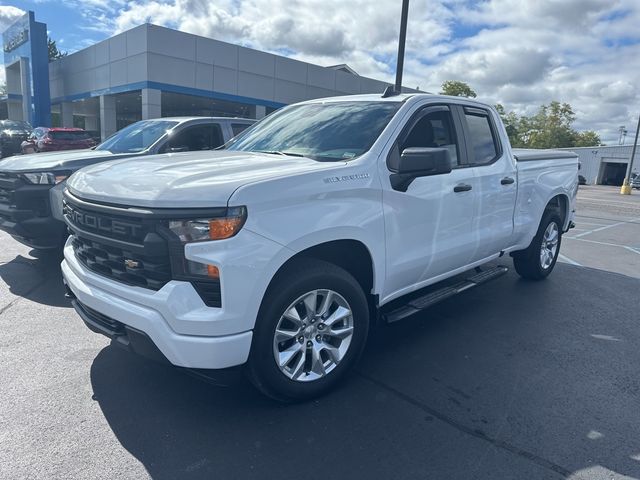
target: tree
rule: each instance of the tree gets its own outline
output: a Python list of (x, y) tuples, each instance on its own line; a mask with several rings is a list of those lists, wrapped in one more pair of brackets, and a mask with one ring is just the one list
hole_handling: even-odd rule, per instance
[(603, 145), (599, 136), (595, 131), (591, 130), (580, 132), (576, 132), (575, 145), (573, 146), (580, 147), (599, 146)]
[(477, 95), (475, 91), (466, 83), (462, 81), (454, 80), (448, 80), (444, 82), (443, 81), (440, 94), (453, 96), (466, 97), (470, 97), (475, 98)]
[(519, 133), (525, 145), (530, 148), (562, 148), (575, 146), (576, 131), (571, 126), (575, 119), (575, 115), (571, 106), (567, 103), (561, 103), (553, 100), (549, 105), (542, 105), (534, 116), (530, 117), (521, 117), (520, 122)]
[(581, 132), (576, 131), (572, 126), (575, 120), (575, 114), (570, 104), (553, 101), (548, 105), (542, 105), (536, 114), (530, 117), (525, 115), (520, 116), (513, 112), (507, 112), (501, 104), (495, 106), (505, 126), (511, 145), (518, 148), (560, 148), (601, 145), (601, 141), (596, 132), (590, 130)]
[(520, 118), (515, 112), (507, 112), (502, 104), (496, 104), (495, 107), (499, 114), (502, 120), (508, 135), (510, 142), (513, 147), (520, 147), (524, 146), (521, 138), (520, 137), (520, 132), (519, 128)]
[(4, 84), (0, 84), (0, 95), (5, 95), (7, 92), (7, 87), (5, 82)]
[(62, 51), (57, 48), (56, 41), (47, 36), (48, 56), (49, 62), (59, 59), (63, 57), (67, 56), (67, 52)]

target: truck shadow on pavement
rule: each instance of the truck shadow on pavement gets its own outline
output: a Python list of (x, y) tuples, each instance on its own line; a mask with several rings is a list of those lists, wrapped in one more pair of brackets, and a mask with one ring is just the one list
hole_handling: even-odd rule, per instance
[(640, 392), (637, 368), (640, 363), (640, 330), (637, 323), (640, 298), (629, 301), (627, 293), (640, 290), (640, 280), (560, 264), (551, 279), (540, 283), (524, 282), (513, 274), (441, 304), (406, 321), (377, 329), (356, 371), (339, 390), (313, 402), (283, 406), (262, 397), (245, 382), (228, 388), (214, 387), (176, 369), (146, 361), (111, 346), (101, 350), (91, 366), (93, 394), (111, 428), (122, 446), (143, 464), (153, 479), (189, 478), (464, 478), (607, 478), (615, 474), (640, 479), (640, 419), (637, 414)]
[(8, 262), (0, 264), (0, 278), (7, 286), (13, 295), (46, 305), (58, 307), (71, 307), (69, 300), (65, 298), (65, 291), (60, 268), (61, 256), (53, 254), (40, 254), (40, 258), (30, 258), (20, 255)]

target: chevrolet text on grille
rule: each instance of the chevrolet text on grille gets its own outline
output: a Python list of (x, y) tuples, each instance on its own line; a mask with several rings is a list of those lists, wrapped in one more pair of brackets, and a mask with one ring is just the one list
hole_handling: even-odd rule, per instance
[(81, 212), (73, 209), (67, 202), (65, 205), (65, 215), (73, 223), (83, 226), (100, 230), (118, 235), (126, 236), (130, 235), (136, 237), (142, 228), (140, 225), (106, 218)]

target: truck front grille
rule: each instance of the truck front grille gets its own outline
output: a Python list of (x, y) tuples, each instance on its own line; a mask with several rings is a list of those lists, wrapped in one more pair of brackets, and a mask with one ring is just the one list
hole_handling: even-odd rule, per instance
[(221, 287), (219, 281), (186, 274), (185, 269), (184, 247), (179, 240), (167, 227), (166, 215), (158, 214), (148, 211), (141, 213), (134, 210), (78, 200), (67, 192), (64, 201), (64, 216), (72, 236), (72, 245), (76, 258), (88, 269), (98, 274), (125, 284), (132, 285), (158, 291), (172, 279), (189, 281), (207, 306), (221, 307)]
[(168, 255), (151, 256), (137, 253), (112, 245), (86, 238), (79, 234), (75, 234), (72, 241), (76, 257), (88, 268), (93, 271), (124, 283), (154, 290), (158, 290), (171, 280), (171, 269)]
[(0, 203), (9, 205), (13, 203), (14, 199), (14, 193), (17, 188), (21, 185), (21, 181), (16, 177), (12, 176), (11, 174), (0, 172)]

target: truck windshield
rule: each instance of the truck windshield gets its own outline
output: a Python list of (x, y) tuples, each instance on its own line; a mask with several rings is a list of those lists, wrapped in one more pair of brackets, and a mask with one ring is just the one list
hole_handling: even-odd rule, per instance
[(143, 120), (130, 125), (117, 132), (108, 138), (95, 149), (98, 150), (104, 150), (113, 153), (133, 153), (140, 152), (148, 148), (169, 131), (179, 123), (175, 121), (149, 120)]
[(238, 136), (226, 146), (227, 150), (258, 152), (297, 156), (303, 156), (322, 161), (331, 161), (346, 160), (359, 156), (369, 149), (400, 107), (401, 102), (371, 102), (356, 101), (352, 102), (335, 102), (295, 105), (276, 112)]

